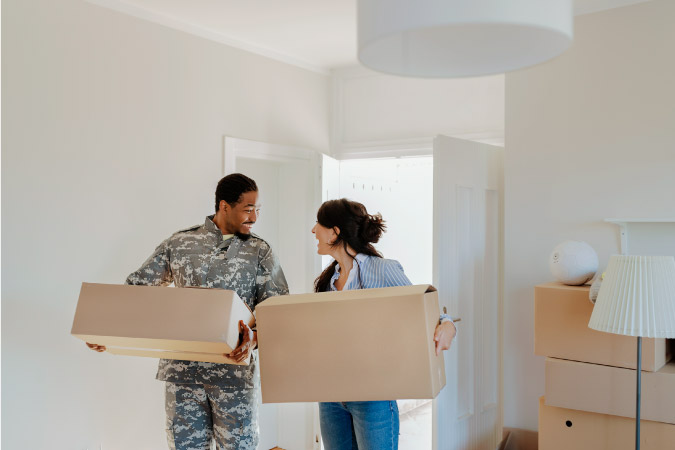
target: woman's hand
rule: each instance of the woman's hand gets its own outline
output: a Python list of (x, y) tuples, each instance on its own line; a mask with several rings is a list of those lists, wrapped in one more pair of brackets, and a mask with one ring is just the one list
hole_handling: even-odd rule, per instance
[(86, 344), (88, 348), (98, 352), (104, 352), (106, 351), (106, 347), (102, 345), (92, 344), (87, 342)]
[(253, 331), (252, 329), (241, 320), (239, 322), (239, 326), (242, 337), (241, 341), (236, 349), (229, 353), (223, 355), (239, 363), (246, 361), (250, 356), (257, 345), (257, 333)]
[(438, 325), (437, 325), (434, 336), (436, 356), (440, 355), (441, 351), (448, 350), (456, 334), (456, 329), (454, 324), (449, 320), (445, 320)]

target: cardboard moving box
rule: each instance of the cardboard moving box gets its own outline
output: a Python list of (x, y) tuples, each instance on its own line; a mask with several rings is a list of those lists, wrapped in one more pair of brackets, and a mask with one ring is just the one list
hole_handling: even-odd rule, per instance
[[(544, 397), (539, 399), (539, 450), (631, 450), (635, 448), (635, 419), (555, 407), (546, 405)], [(643, 450), (660, 450), (675, 448), (675, 425), (642, 420), (641, 427), (640, 443)]]
[[(637, 338), (601, 332), (588, 328), (588, 324), (594, 306), (589, 300), (589, 286), (567, 286), (560, 283), (547, 283), (535, 287), (535, 354), (538, 355), (612, 366), (636, 369), (637, 365), (636, 356)], [(656, 372), (670, 360), (670, 353), (665, 339), (643, 338), (642, 343), (642, 370)]]
[[(546, 405), (592, 412), (633, 418), (635, 417), (636, 385), (636, 370), (548, 358), (546, 358), (545, 397)], [(675, 424), (675, 363), (669, 363), (656, 372), (642, 372), (641, 381), (642, 390), (641, 417), (645, 420)]]
[(446, 383), (443, 355), (436, 357), (433, 336), (440, 315), (437, 292), (431, 285), (409, 286), (294, 295), (269, 298), (256, 307), (263, 403), (331, 401), (357, 401), (434, 398)]
[(239, 319), (252, 326), (255, 321), (250, 310), (234, 291), (218, 289), (139, 286), (83, 283), (76, 311), (71, 334), (87, 342), (106, 346), (108, 351), (115, 354), (208, 362), (238, 364), (222, 355), (237, 347), (239, 335)]

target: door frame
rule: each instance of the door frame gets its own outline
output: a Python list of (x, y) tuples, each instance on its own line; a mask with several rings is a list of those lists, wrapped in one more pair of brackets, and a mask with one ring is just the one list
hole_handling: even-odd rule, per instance
[(302, 161), (315, 162), (319, 153), (313, 150), (300, 147), (276, 144), (227, 136), (223, 136), (222, 164), (222, 173), (227, 174), (236, 172), (236, 158), (241, 157), (252, 159), (258, 159), (279, 162), (290, 162), (300, 160)]
[[(312, 173), (312, 181), (314, 188), (309, 190), (305, 199), (307, 211), (316, 211), (321, 203), (321, 154), (317, 151), (305, 148), (264, 142), (233, 137), (225, 135), (223, 139), (221, 161), (222, 165), (221, 170), (223, 176), (237, 172), (237, 158), (255, 159), (268, 162), (285, 163), (301, 162), (307, 163)], [(283, 405), (279, 403), (277, 410), (277, 428), (276, 433), (278, 446), (285, 448), (298, 448), (294, 445), (301, 439), (308, 445), (305, 449), (320, 450), (319, 438), (320, 434), (318, 415), (318, 406), (307, 404), (304, 412), (298, 411), (298, 404)], [(299, 422), (307, 424), (311, 422), (311, 445), (309, 445), (307, 440), (310, 436), (289, 436), (288, 430), (293, 429), (292, 425)], [(311, 258), (311, 265), (315, 273), (319, 273), (321, 266), (321, 257), (314, 252)], [(305, 420), (307, 414), (311, 414), (311, 421)]]

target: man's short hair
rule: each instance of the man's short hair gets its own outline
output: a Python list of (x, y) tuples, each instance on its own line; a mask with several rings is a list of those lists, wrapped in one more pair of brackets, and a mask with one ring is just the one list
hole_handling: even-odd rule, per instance
[(242, 194), (253, 191), (257, 192), (258, 188), (254, 180), (240, 173), (235, 173), (226, 176), (219, 181), (215, 193), (215, 211), (218, 213), (220, 201), (223, 200), (232, 206), (234, 206), (240, 201)]

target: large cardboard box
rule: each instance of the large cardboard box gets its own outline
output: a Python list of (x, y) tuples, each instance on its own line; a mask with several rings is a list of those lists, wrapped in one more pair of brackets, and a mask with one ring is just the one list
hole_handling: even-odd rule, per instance
[[(635, 419), (555, 407), (546, 405), (545, 398), (541, 397), (539, 401), (539, 450), (631, 450), (635, 448)], [(662, 450), (675, 448), (675, 425), (642, 420), (641, 427), (640, 443), (643, 450)]]
[[(594, 306), (589, 300), (589, 286), (567, 286), (560, 283), (547, 283), (535, 287), (535, 354), (537, 355), (605, 365), (636, 369), (637, 365), (636, 356), (637, 338), (601, 332), (588, 328), (588, 323)], [(642, 346), (642, 369), (646, 371), (657, 371), (670, 360), (670, 352), (665, 339), (644, 338)]]
[[(546, 358), (545, 387), (546, 405), (625, 417), (635, 417), (636, 395), (636, 370), (548, 358)], [(675, 424), (675, 363), (669, 363), (656, 372), (642, 372), (641, 379), (641, 418), (647, 420)]]
[(445, 384), (444, 355), (436, 356), (433, 337), (440, 313), (436, 289), (428, 285), (411, 286), (293, 295), (270, 298), (256, 307), (263, 403), (331, 401), (359, 401), (434, 398)]
[(234, 291), (218, 289), (138, 286), (83, 283), (72, 327), (71, 334), (87, 342), (106, 346), (108, 352), (115, 354), (219, 363), (238, 364), (222, 355), (237, 347), (239, 335), (238, 321), (242, 320), (252, 326), (255, 321), (250, 310)]

